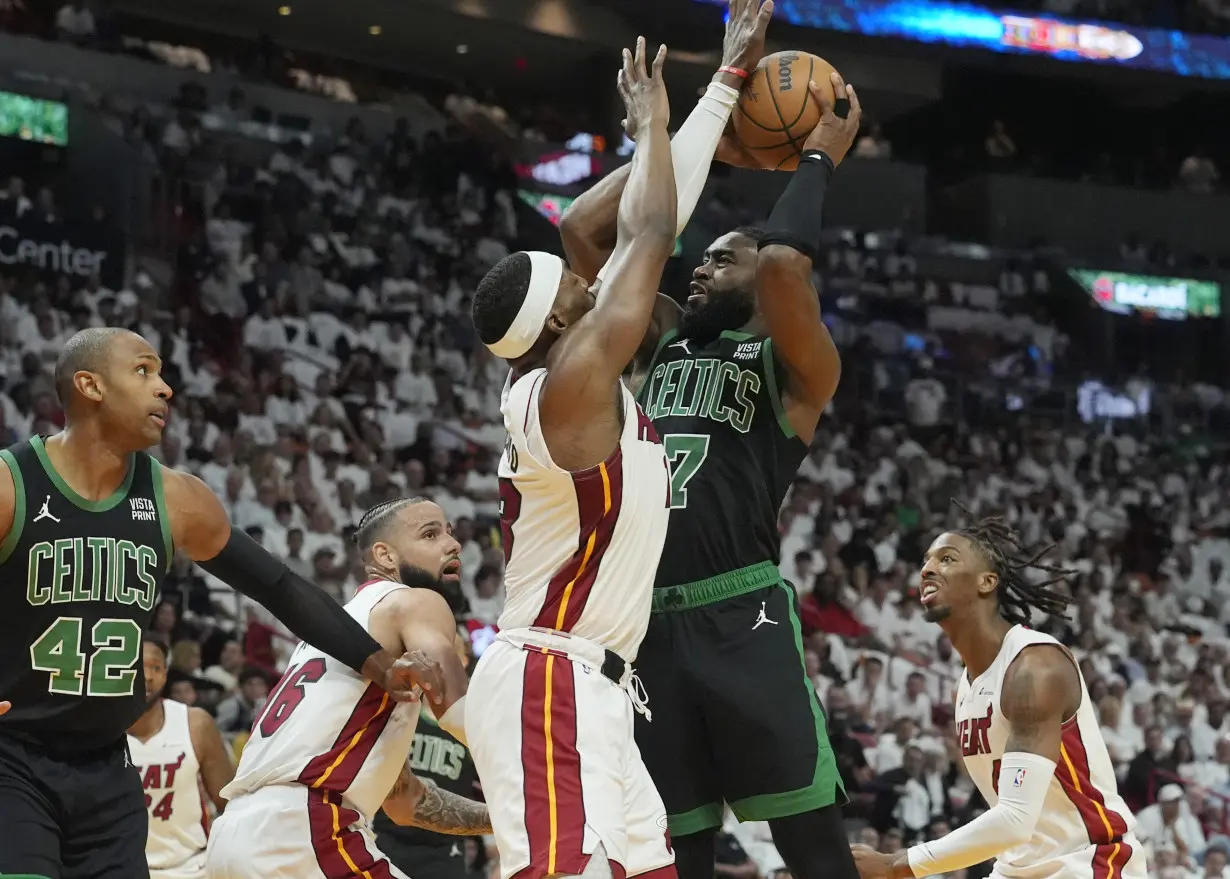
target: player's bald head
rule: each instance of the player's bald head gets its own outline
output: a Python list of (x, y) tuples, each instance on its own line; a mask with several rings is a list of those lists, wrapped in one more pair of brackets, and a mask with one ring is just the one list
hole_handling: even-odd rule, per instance
[(56, 361), (54, 376), (55, 389), (61, 406), (66, 409), (73, 402), (75, 395), (74, 377), (79, 372), (104, 373), (111, 354), (120, 344), (137, 342), (148, 347), (148, 343), (140, 336), (127, 329), (112, 327), (82, 329), (69, 338)]

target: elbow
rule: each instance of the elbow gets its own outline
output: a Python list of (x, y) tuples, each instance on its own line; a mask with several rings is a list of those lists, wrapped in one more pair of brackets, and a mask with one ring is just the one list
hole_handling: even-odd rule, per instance
[(667, 216), (656, 217), (638, 224), (637, 228), (631, 230), (635, 241), (643, 247), (665, 252), (668, 257), (673, 252), (676, 239), (676, 220), (675, 213), (672, 209)]
[(813, 265), (811, 257), (796, 248), (783, 244), (767, 244), (758, 251), (757, 266), (759, 272), (761, 271), (782, 276), (791, 275), (810, 281)]

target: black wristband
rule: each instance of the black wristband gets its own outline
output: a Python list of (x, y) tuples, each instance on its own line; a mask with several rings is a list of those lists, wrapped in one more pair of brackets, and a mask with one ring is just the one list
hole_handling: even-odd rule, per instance
[(222, 551), (212, 559), (199, 563), (204, 570), (263, 605), (296, 636), (361, 674), (366, 659), (383, 648), (367, 631), (322, 589), (290, 570), (285, 563), (273, 556), (244, 532), (232, 526), (230, 537)]
[(768, 230), (759, 243), (760, 248), (772, 245), (788, 246), (802, 253), (814, 262), (818, 256), (822, 225), (824, 196), (835, 166), (831, 158), (821, 150), (807, 150), (802, 156), (798, 167), (776, 204), (766, 225)]

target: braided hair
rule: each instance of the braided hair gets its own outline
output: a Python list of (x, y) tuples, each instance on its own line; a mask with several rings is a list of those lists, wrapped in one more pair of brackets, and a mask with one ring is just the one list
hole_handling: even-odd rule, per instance
[[(1001, 615), (1013, 624), (1029, 624), (1032, 608), (1051, 615), (1062, 615), (1073, 599), (1052, 587), (1075, 576), (1080, 572), (1044, 562), (1044, 557), (1055, 547), (1053, 542), (1033, 554), (1022, 544), (1020, 536), (1008, 525), (1003, 516), (988, 516), (953, 532), (965, 537), (975, 545), (999, 580), (997, 596)], [(1038, 582), (1031, 582), (1025, 575), (1028, 570), (1040, 571), (1051, 576)], [(967, 518), (973, 518), (971, 511), (954, 498), (952, 502)]]
[(412, 496), (379, 503), (368, 510), (361, 518), (353, 538), (360, 550), (367, 552), (382, 536), (386, 527), (391, 523), (396, 513), (408, 506), (426, 502), (431, 499), (421, 496)]

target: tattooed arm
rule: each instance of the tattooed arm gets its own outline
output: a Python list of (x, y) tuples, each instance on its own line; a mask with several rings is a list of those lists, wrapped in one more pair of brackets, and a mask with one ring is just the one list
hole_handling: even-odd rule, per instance
[(492, 833), (490, 816), (486, 805), (443, 789), (430, 780), (417, 778), (406, 765), (393, 790), (383, 803), (383, 810), (393, 822), (400, 825), (413, 826), (441, 834), (460, 836), (478, 836)]

